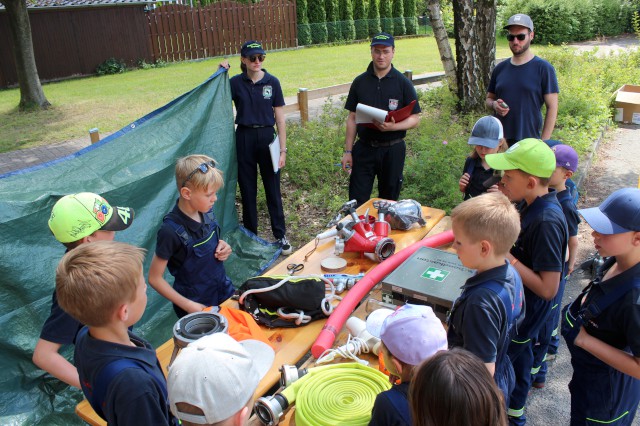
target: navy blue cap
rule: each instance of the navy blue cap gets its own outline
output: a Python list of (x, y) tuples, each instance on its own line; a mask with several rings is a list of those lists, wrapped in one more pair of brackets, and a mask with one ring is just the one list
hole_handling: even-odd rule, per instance
[(254, 40), (251, 40), (244, 43), (241, 48), (241, 56), (248, 57), (252, 55), (261, 54), (266, 54), (265, 50), (263, 49), (262, 44)]
[(380, 32), (373, 36), (371, 42), (370, 46), (380, 45), (392, 47), (395, 47), (394, 40), (393, 36), (388, 33), (384, 32)]
[(624, 233), (632, 231), (640, 232), (640, 189), (634, 188), (625, 188), (617, 190), (613, 193), (598, 207), (578, 210), (592, 229), (601, 234), (607, 235)]

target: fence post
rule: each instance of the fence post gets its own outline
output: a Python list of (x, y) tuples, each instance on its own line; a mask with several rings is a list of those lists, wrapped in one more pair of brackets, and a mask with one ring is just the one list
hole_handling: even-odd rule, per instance
[(89, 130), (89, 133), (91, 144), (93, 144), (99, 141), (100, 141), (99, 129), (97, 128), (93, 128)]
[(405, 70), (404, 74), (406, 78), (408, 78), (411, 82), (412, 80), (413, 75), (412, 70)]
[(308, 88), (299, 88), (298, 94), (297, 94), (300, 113), (301, 121), (303, 127), (309, 119), (308, 95)]

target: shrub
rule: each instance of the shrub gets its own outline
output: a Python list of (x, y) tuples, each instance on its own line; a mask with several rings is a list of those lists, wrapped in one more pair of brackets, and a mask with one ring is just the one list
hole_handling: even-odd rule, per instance
[(406, 34), (413, 35), (418, 33), (417, 8), (417, 4), (416, 0), (404, 0), (403, 8), (404, 12), (405, 22)]
[(381, 27), (382, 31), (386, 32), (390, 34), (394, 34), (392, 13), (391, 2), (390, 0), (382, 0), (379, 5), (380, 5), (380, 17)]
[(312, 42), (316, 44), (321, 43), (326, 43), (328, 38), (324, 3), (325, 2), (313, 0), (308, 4), (308, 17), (310, 26)]
[(356, 37), (356, 33), (354, 21), (353, 10), (353, 5), (351, 0), (340, 0), (339, 4), (340, 12), (341, 27), (342, 39), (347, 40), (354, 40)]
[(367, 13), (368, 19), (368, 28), (369, 36), (372, 36), (381, 31), (380, 15), (379, 10), (379, 0), (369, 0)]
[(311, 30), (309, 24), (309, 20), (307, 14), (308, 13), (307, 0), (297, 0), (296, 5), (296, 9), (298, 26), (298, 45), (303, 46), (308, 45), (312, 43)]
[(355, 39), (360, 40), (368, 38), (368, 24), (366, 12), (366, 7), (365, 0), (354, 0), (354, 8), (353, 13), (355, 28)]
[(338, 0), (325, 0), (325, 9), (328, 40), (330, 42), (338, 41), (342, 38), (341, 36)]
[(118, 60), (114, 58), (110, 58), (100, 64), (96, 68), (96, 74), (100, 75), (100, 76), (104, 75), (108, 75), (124, 73), (126, 70), (126, 64), (122, 61)]
[(406, 35), (406, 29), (404, 19), (404, 5), (403, 0), (393, 0), (392, 10), (394, 35), (396, 36), (401, 35)]

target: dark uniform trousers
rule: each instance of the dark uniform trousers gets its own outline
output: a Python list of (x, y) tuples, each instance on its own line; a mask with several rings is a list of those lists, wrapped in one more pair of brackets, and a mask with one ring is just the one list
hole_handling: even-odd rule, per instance
[(403, 173), (406, 151), (406, 144), (403, 140), (393, 144), (370, 142), (358, 140), (354, 146), (352, 154), (353, 162), (349, 185), (349, 199), (356, 199), (359, 206), (371, 198), (371, 194), (375, 177), (378, 177), (378, 197), (390, 200), (398, 200), (403, 182)]
[(238, 125), (236, 132), (236, 144), (238, 163), (238, 180), (241, 196), (243, 211), (243, 226), (256, 235), (258, 230), (257, 195), (257, 168), (259, 167), (261, 177), (264, 185), (267, 205), (270, 217), (272, 231), (275, 238), (280, 239), (285, 236), (285, 221), (280, 186), (280, 171), (274, 173), (268, 145), (273, 141), (275, 132), (273, 127), (264, 127), (252, 128)]

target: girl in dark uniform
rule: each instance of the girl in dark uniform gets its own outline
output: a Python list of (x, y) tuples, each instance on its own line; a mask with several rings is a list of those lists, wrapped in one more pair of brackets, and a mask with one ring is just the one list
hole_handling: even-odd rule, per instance
[[(280, 170), (286, 163), (286, 127), (283, 107), (285, 103), (279, 80), (261, 67), (267, 55), (260, 42), (247, 40), (241, 47), (241, 65), (242, 73), (230, 78), (232, 98), (236, 108), (236, 143), (238, 163), (238, 179), (241, 195), (243, 211), (243, 226), (256, 235), (258, 231), (257, 192), (257, 175), (258, 167), (263, 182), (273, 235), (282, 248), (282, 253), (288, 256), (293, 250), (287, 238), (280, 186), (280, 171), (274, 174), (269, 145), (277, 135), (280, 143), (278, 165)], [(220, 65), (228, 69), (230, 64), (225, 60)], [(274, 124), (277, 128), (277, 133), (274, 129)]]

